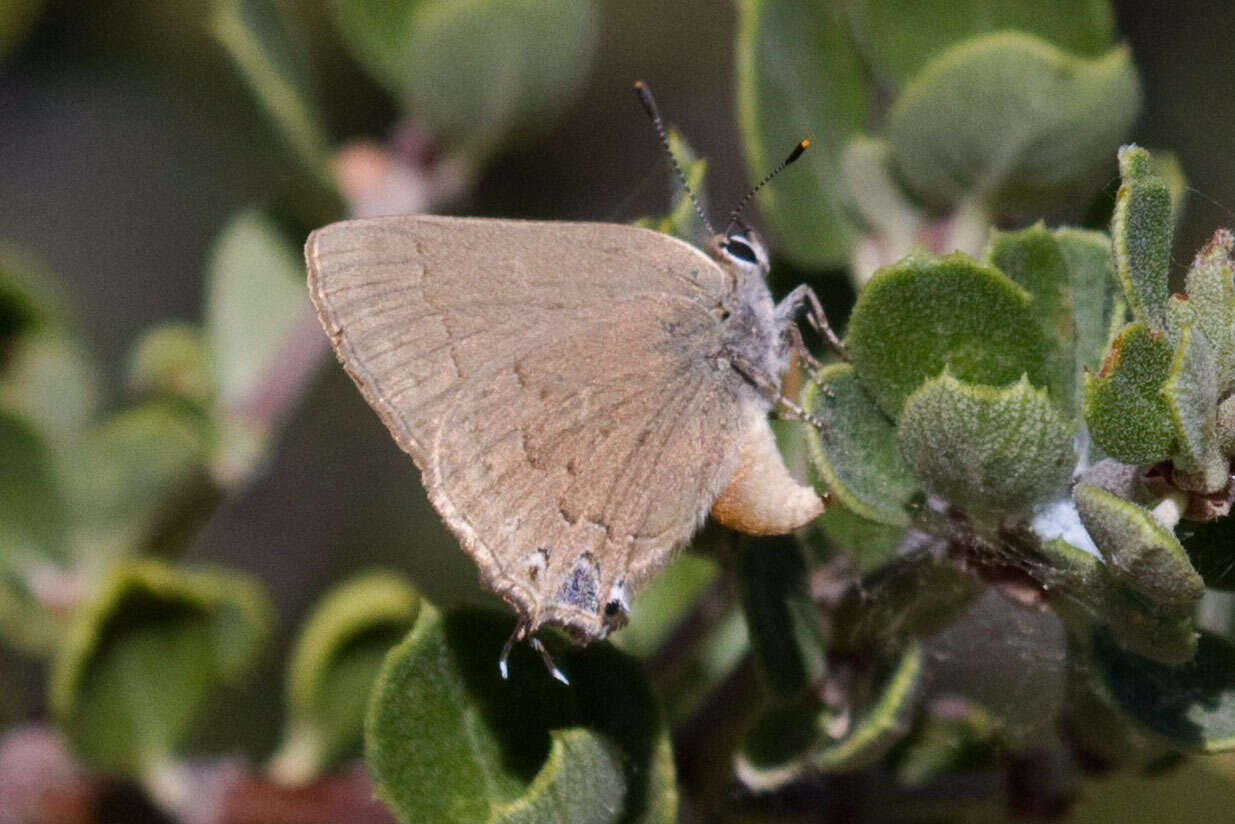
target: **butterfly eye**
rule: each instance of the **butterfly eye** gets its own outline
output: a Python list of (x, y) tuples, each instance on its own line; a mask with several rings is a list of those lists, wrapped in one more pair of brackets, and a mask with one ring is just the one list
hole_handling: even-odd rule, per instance
[(725, 240), (723, 247), (726, 253), (740, 260), (753, 264), (758, 264), (758, 259), (754, 250), (750, 244), (740, 237), (734, 236)]

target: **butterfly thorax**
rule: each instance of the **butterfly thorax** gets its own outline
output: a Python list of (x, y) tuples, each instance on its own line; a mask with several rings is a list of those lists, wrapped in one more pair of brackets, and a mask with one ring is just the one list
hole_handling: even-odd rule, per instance
[(765, 249), (754, 233), (744, 235), (716, 236), (708, 246), (708, 251), (732, 279), (732, 289), (721, 302), (722, 346), (721, 354), (757, 393), (768, 402), (778, 394), (782, 376), (789, 364), (790, 350), (785, 332), (786, 323), (778, 314), (766, 280), (769, 267)]

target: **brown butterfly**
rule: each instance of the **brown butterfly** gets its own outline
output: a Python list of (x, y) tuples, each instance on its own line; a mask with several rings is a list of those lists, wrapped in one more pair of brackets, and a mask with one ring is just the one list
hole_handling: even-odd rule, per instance
[(517, 221), (419, 215), (344, 221), (313, 231), (306, 246), (310, 294), (341, 363), (421, 472), (430, 500), (479, 568), (482, 582), (520, 612), (519, 639), (546, 623), (562, 625), (581, 643), (596, 639), (625, 624), (631, 598), (695, 532), (709, 513), (743, 531), (764, 534), (789, 532), (822, 512), (820, 496), (791, 479), (775, 446), (767, 415), (780, 397), (780, 384), (797, 342), (793, 318), (811, 294), (803, 286), (776, 305), (766, 285), (768, 256), (753, 233), (715, 234), (706, 252), (668, 235), (621, 224)]

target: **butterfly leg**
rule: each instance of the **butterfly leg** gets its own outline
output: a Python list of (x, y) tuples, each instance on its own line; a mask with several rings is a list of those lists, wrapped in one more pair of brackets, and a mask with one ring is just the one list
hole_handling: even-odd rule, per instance
[(810, 424), (821, 430), (825, 428), (824, 422), (805, 410), (796, 403), (782, 394), (779, 386), (768, 381), (765, 375), (751, 364), (734, 353), (729, 353), (731, 365), (773, 404), (788, 413), (789, 419), (805, 422)]
[(776, 307), (777, 318), (786, 323), (792, 323), (805, 304), (806, 310), (806, 320), (815, 331), (819, 334), (842, 361), (848, 361), (848, 355), (843, 344), (833, 330), (818, 298), (808, 284), (800, 284), (785, 297)]
[[(503, 680), (509, 680), (508, 661), (514, 643), (527, 637), (530, 624), (525, 621), (520, 621), (507, 639), (500, 654), (498, 663), (499, 671)], [(557, 680), (564, 684), (569, 686), (570, 682), (566, 675), (557, 667), (550, 654), (539, 638), (532, 636), (529, 641), (529, 645), (538, 652), (548, 672)]]
[(569, 686), (570, 682), (566, 675), (558, 668), (544, 644), (536, 637), (532, 637), (528, 643), (540, 654), (543, 663), (550, 674), (557, 680), (563, 684)]

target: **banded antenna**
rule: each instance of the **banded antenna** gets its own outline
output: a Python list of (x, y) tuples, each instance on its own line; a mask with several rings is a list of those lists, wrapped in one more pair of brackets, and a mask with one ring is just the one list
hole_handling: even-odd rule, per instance
[[(671, 150), (667, 133), (664, 124), (653, 96), (647, 84), (640, 80), (634, 83), (636, 95), (657, 132), (662, 148), (683, 188), (690, 198), (696, 213), (709, 234), (716, 234), (714, 228), (704, 212), (696, 194), (691, 187), (683, 170)], [(811, 144), (810, 139), (802, 139), (793, 149), (790, 154), (749, 191), (732, 211), (724, 235), (729, 238), (735, 228), (742, 225), (741, 214), (756, 194), (783, 170), (798, 159)]]
[(669, 161), (681, 184), (693, 203), (696, 213), (710, 235), (714, 235), (715, 231), (710, 221), (704, 213), (697, 196), (690, 186), (685, 174), (671, 150), (666, 130), (650, 89), (642, 80), (634, 82), (635, 93), (658, 134), (664, 154), (668, 157)]
[(728, 237), (736, 227), (742, 225), (740, 217), (743, 211), (757, 193), (775, 177), (787, 167), (799, 158), (811, 144), (810, 139), (802, 139), (785, 159), (771, 171), (744, 196), (730, 214), (730, 220), (726, 227), (725, 236)]

